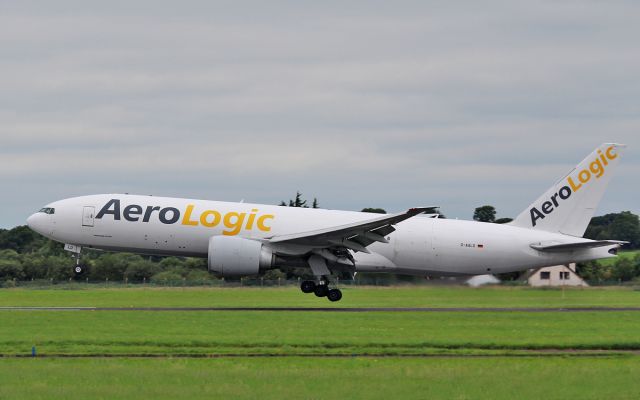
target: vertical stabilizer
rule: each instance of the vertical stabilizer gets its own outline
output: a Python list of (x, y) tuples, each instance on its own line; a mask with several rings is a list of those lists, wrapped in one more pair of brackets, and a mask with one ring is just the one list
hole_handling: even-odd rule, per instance
[(619, 144), (605, 143), (600, 146), (576, 167), (560, 180), (518, 216), (511, 224), (515, 226), (523, 227), (551, 232), (556, 232), (579, 237), (583, 235), (602, 197), (619, 161), (624, 145)]

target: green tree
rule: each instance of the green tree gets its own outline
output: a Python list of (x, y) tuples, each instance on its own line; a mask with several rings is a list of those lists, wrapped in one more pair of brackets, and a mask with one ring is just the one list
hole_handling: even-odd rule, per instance
[(169, 271), (165, 271), (159, 272), (150, 277), (149, 279), (152, 283), (159, 284), (175, 283), (183, 281), (183, 276), (175, 271), (171, 270)]
[(596, 260), (580, 263), (577, 264), (577, 272), (581, 277), (587, 281), (599, 282), (622, 281), (638, 280), (640, 276), (640, 253), (632, 257), (619, 256), (613, 263), (602, 263)]
[(24, 276), (23, 267), (20, 258), (19, 254), (14, 250), (7, 249), (0, 251), (0, 281), (3, 281), (17, 279), (22, 279)]
[(612, 271), (612, 278), (618, 281), (623, 281), (623, 282), (632, 280), (636, 275), (637, 272), (633, 260), (629, 258), (620, 258), (614, 263), (614, 267)]
[(97, 281), (104, 281), (108, 279), (111, 281), (122, 281), (128, 268), (133, 263), (144, 260), (140, 256), (128, 253), (103, 253), (91, 263), (89, 274), (89, 279)]
[(203, 282), (217, 280), (214, 275), (205, 270), (189, 270), (189, 271), (186, 276), (187, 281), (194, 282)]
[(21, 259), (23, 268), (24, 275), (24, 279), (28, 280), (43, 279), (46, 277), (47, 271), (45, 261), (47, 257), (34, 253), (29, 254), (25, 254), (21, 255)]
[(513, 221), (513, 219), (511, 218), (499, 218), (495, 220), (494, 223), (499, 224), (505, 224)]
[(19, 261), (20, 259), (20, 254), (16, 251), (12, 249), (2, 249), (4, 250), (0, 250), (0, 260), (6, 260)]
[(55, 255), (56, 256), (66, 256), (70, 254), (64, 250), (64, 246), (62, 243), (56, 242), (52, 240), (46, 239), (43, 245), (39, 248), (35, 243), (33, 247), (35, 253), (45, 256)]
[(584, 237), (596, 240), (604, 240), (609, 239), (622, 240), (630, 242), (625, 248), (640, 248), (640, 222), (638, 216), (628, 211), (624, 211), (620, 213), (612, 213), (592, 218), (586, 231)]
[(54, 281), (66, 281), (74, 277), (74, 273), (72, 268), (73, 264), (73, 258), (66, 256), (57, 256), (54, 255), (45, 257), (43, 265), (46, 270), (45, 278), (50, 279)]
[[(296, 193), (295, 199), (289, 200), (287, 204), (285, 201), (281, 201), (279, 205), (282, 206), (296, 207), (305, 208), (309, 208), (308, 204), (307, 206), (307, 200), (302, 199), (302, 195), (298, 190)], [(313, 198), (312, 208), (319, 208), (319, 204), (317, 198)]]
[(184, 264), (184, 267), (188, 270), (202, 270), (208, 273), (208, 264), (207, 259), (201, 258), (187, 258)]
[(31, 230), (27, 225), (16, 227), (10, 230), (4, 230), (0, 232), (0, 249), (11, 249), (21, 253), (31, 252), (44, 246), (48, 239), (37, 233)]
[(307, 202), (306, 200), (302, 200), (302, 195), (299, 191), (297, 192), (294, 200), (289, 200), (289, 207), (298, 207), (307, 208)]
[(167, 257), (162, 259), (159, 263), (160, 267), (164, 270), (175, 269), (185, 269), (185, 261), (182, 259), (175, 257)]
[(270, 269), (268, 270), (262, 274), (262, 278), (263, 278), (268, 281), (277, 281), (278, 279), (285, 280), (286, 280), (287, 276), (286, 273), (283, 272), (279, 269)]
[(578, 263), (576, 266), (576, 270), (577, 274), (585, 280), (589, 282), (602, 282), (606, 281), (611, 280), (611, 267), (602, 265), (602, 266), (596, 261), (587, 261), (589, 262)]
[(140, 261), (135, 261), (129, 264), (125, 272), (125, 276), (129, 282), (143, 282), (144, 280), (148, 281), (154, 275), (161, 272), (161, 268), (158, 264), (148, 260), (138, 260)]
[(474, 221), (487, 222), (495, 222), (496, 216), (496, 211), (494, 207), (490, 205), (485, 205), (475, 209), (473, 216)]

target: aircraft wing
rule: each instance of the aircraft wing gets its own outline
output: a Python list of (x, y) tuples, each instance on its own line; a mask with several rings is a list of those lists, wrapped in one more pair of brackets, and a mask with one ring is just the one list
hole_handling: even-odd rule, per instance
[(579, 250), (615, 245), (620, 246), (629, 243), (625, 241), (605, 240), (594, 240), (590, 241), (585, 241), (570, 243), (560, 243), (556, 242), (546, 243), (536, 243), (529, 245), (534, 249), (541, 251), (557, 252), (566, 251)]
[[(395, 231), (394, 225), (400, 222), (417, 215), (429, 212), (433, 213), (438, 207), (417, 207), (407, 210), (406, 212), (394, 214), (388, 214), (368, 220), (354, 223), (307, 232), (276, 236), (270, 238), (269, 243), (282, 243), (300, 245), (321, 248), (325, 248), (338, 246), (347, 248), (351, 250), (369, 253), (366, 247), (375, 242), (387, 243), (385, 236)], [(433, 216), (438, 215), (434, 213)]]

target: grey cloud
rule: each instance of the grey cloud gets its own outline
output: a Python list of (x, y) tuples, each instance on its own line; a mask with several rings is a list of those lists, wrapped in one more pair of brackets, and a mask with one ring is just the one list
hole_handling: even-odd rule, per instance
[(23, 2), (0, 5), (0, 88), (0, 179), (8, 189), (0, 213), (0, 227), (22, 223), (30, 211), (47, 202), (72, 195), (116, 191), (276, 203), (299, 190), (319, 198), (324, 207), (353, 209), (377, 205), (393, 210), (418, 204), (440, 204), (447, 215), (469, 218), (475, 205), (495, 203), (500, 214), (513, 216), (602, 141), (621, 141), (630, 145), (600, 211), (637, 210), (638, 141), (640, 83), (635, 75), (640, 63), (635, 41), (640, 33), (635, 19), (639, 6), (630, 2), (490, 2), (486, 3), (394, 2), (309, 3), (305, 2), (194, 2), (110, 2), (106, 4), (79, 2)]

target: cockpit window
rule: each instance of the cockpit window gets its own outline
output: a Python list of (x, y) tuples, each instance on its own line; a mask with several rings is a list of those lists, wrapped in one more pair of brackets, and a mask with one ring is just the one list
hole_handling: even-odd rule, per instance
[(46, 207), (41, 209), (38, 211), (47, 214), (51, 214), (49, 215), (55, 214), (55, 208), (50, 208)]

